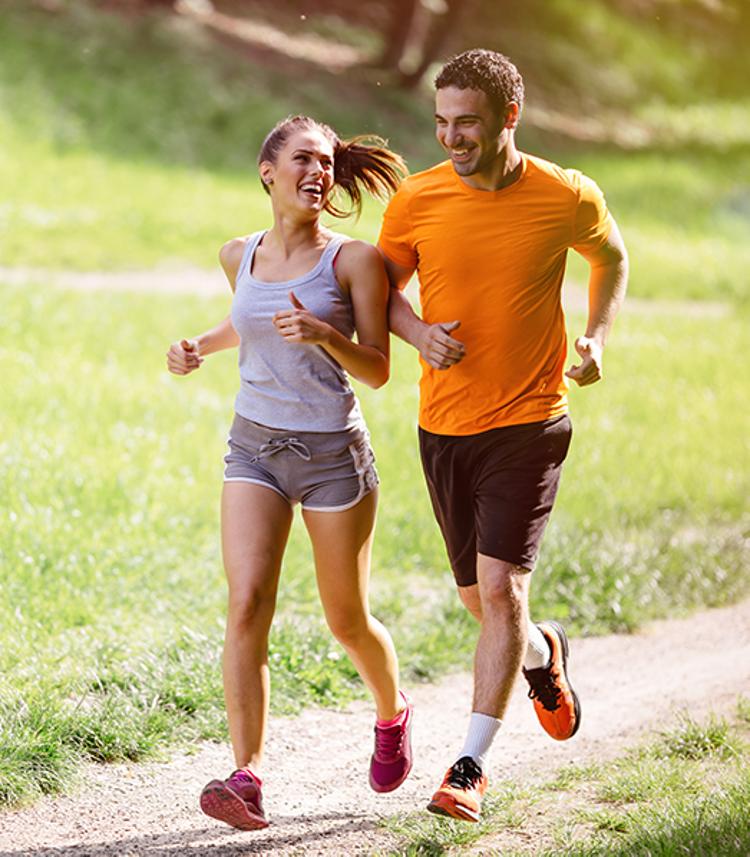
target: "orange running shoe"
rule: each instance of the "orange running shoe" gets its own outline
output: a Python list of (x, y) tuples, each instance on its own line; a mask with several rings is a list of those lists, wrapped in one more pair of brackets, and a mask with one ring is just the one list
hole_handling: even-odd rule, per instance
[(574, 736), (580, 726), (581, 714), (579, 699), (570, 683), (567, 671), (567, 662), (569, 650), (567, 638), (564, 630), (559, 623), (551, 621), (536, 624), (549, 643), (552, 654), (549, 666), (522, 671), (530, 687), (528, 695), (533, 701), (536, 714), (541, 725), (550, 736), (557, 740), (566, 740)]
[(446, 773), (441, 787), (436, 791), (427, 807), (430, 812), (466, 821), (479, 822), (482, 797), (489, 781), (472, 757), (464, 755)]

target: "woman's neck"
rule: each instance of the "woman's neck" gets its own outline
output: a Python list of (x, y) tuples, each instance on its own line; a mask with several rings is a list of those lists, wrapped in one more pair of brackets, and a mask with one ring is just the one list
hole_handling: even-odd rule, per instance
[(309, 220), (302, 220), (292, 217), (286, 217), (276, 212), (274, 220), (274, 225), (268, 232), (264, 243), (270, 242), (282, 254), (287, 258), (299, 251), (324, 246), (330, 238), (330, 231), (323, 227), (317, 217)]

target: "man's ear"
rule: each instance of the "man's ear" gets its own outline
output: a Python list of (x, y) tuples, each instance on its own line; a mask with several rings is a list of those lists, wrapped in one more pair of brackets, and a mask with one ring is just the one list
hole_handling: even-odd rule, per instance
[(520, 115), (520, 109), (518, 104), (511, 100), (506, 106), (505, 110), (504, 123), (503, 128), (514, 129), (517, 127)]

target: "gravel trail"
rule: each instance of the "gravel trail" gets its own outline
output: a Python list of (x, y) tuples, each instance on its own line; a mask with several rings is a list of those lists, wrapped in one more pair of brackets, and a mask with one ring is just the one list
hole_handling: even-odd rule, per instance
[[(370, 705), (360, 701), (342, 712), (310, 709), (297, 718), (272, 718), (266, 764), (264, 794), (271, 825), (267, 830), (245, 833), (228, 829), (199, 813), (197, 798), (203, 783), (217, 775), (226, 776), (232, 768), (229, 746), (204, 743), (194, 754), (177, 756), (168, 762), (87, 767), (80, 788), (71, 795), (41, 801), (32, 807), (0, 814), (0, 857), (31, 855), (38, 857), (147, 857), (174, 855), (368, 855), (391, 844), (388, 833), (378, 828), (381, 816), (422, 809), (464, 738), (472, 677), (458, 673), (437, 684), (408, 688), (416, 705), (414, 737), (415, 767), (407, 782), (392, 795), (377, 795), (368, 789), (367, 772), (373, 723)], [(560, 766), (608, 758), (643, 739), (684, 709), (697, 717), (712, 711), (731, 711), (739, 695), (750, 688), (750, 600), (731, 607), (701, 612), (689, 618), (655, 623), (636, 635), (572, 640), (570, 674), (582, 701), (583, 720), (579, 734), (566, 743), (553, 742), (540, 729), (520, 681), (491, 757), (490, 778), (546, 779)]]

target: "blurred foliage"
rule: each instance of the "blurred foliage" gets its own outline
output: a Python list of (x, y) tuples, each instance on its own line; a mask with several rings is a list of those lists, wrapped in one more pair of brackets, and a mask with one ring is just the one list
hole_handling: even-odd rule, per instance
[(408, 26), (411, 6), (417, 6), (400, 58), (401, 64), (416, 65), (430, 34), (446, 17), (451, 25), (435, 47), (434, 61), (466, 48), (480, 46), (503, 51), (519, 65), (533, 92), (551, 104), (561, 96), (572, 94), (603, 105), (615, 95), (632, 102), (652, 95), (687, 104), (697, 97), (745, 97), (750, 69), (750, 55), (745, 48), (750, 32), (750, 4), (743, 0), (529, 0), (422, 0), (422, 4), (389, 0), (355, 4), (340, 0), (246, 0), (216, 0), (216, 8), (237, 14), (272, 19), (283, 15), (291, 32), (314, 31), (323, 20), (338, 19), (353, 28), (369, 31), (380, 39), (381, 54), (387, 54), (389, 45), (382, 43), (396, 25)]
[[(519, 65), (533, 93), (551, 105), (562, 96), (574, 95), (585, 102), (606, 105), (614, 96), (620, 104), (657, 96), (685, 104), (695, 99), (745, 97), (750, 71), (750, 55), (745, 47), (750, 33), (750, 4), (744, 0), (500, 0), (373, 0), (356, 4), (343, 0), (129, 0), (104, 0), (99, 6), (129, 11), (212, 8), (224, 15), (278, 24), (289, 35), (322, 35), (363, 46), (371, 63), (398, 73), (399, 64), (406, 74), (395, 74), (393, 81), (403, 82), (417, 65), (426, 70), (430, 63), (470, 47), (481, 46), (505, 52)], [(83, 0), (36, 0), (46, 8), (68, 9)]]

